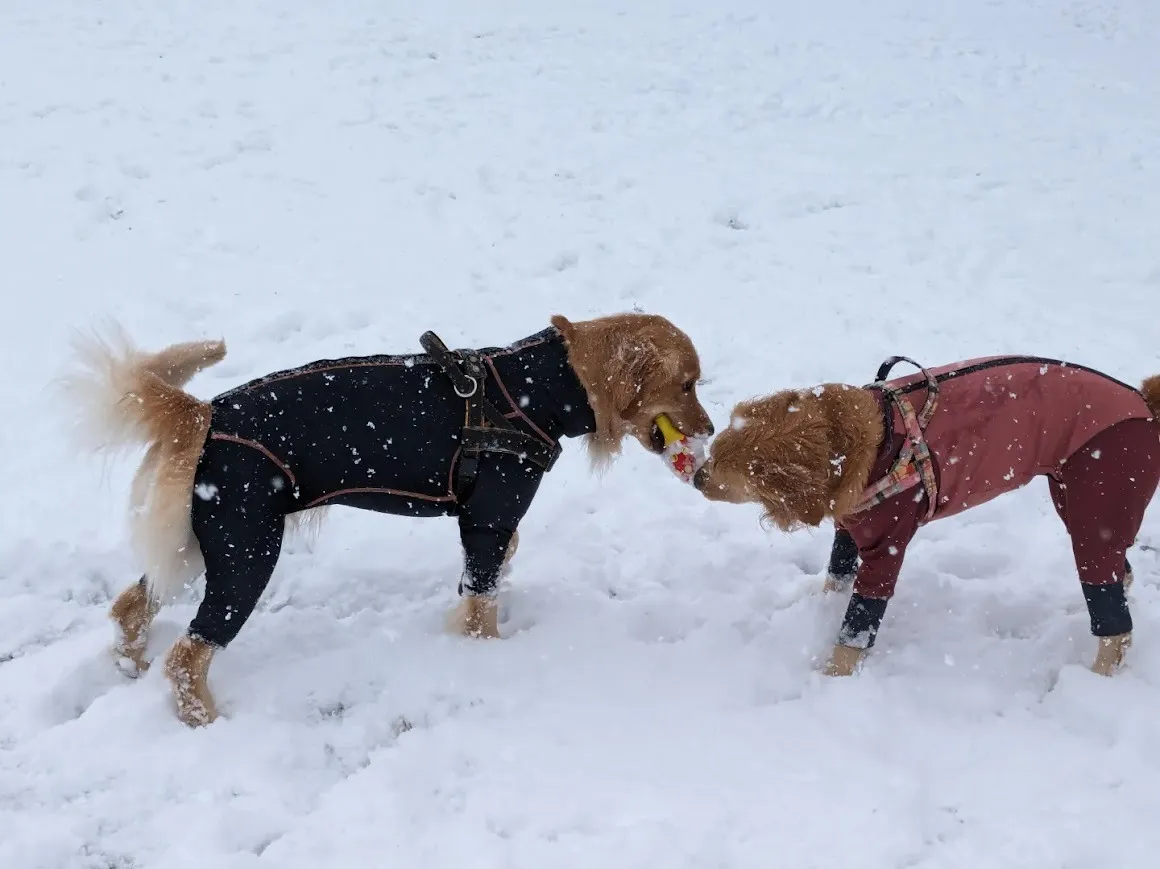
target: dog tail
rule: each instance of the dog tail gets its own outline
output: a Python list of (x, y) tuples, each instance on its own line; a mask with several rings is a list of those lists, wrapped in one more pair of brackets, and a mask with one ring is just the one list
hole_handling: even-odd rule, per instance
[(211, 406), (181, 389), (193, 376), (223, 359), (227, 351), (223, 341), (190, 342), (174, 345), (155, 353), (142, 352), (117, 328), (110, 337), (79, 336), (73, 341), (79, 369), (63, 381), (66, 398), (77, 420), (75, 435), (93, 451), (111, 453), (139, 444), (148, 447), (132, 483), (130, 518), (133, 548), (148, 581), (152, 601), (159, 603), (172, 598), (205, 567), (190, 519), (195, 472), (211, 420)]
[(1156, 375), (1145, 380), (1141, 388), (1141, 392), (1146, 403), (1155, 417), (1160, 418), (1160, 375)]

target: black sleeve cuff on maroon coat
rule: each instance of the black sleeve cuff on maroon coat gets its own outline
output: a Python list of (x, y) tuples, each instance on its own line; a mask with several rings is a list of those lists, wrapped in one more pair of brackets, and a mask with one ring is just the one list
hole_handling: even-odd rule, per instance
[(828, 574), (833, 577), (840, 578), (849, 578), (854, 576), (857, 570), (858, 552), (857, 546), (849, 532), (839, 528), (836, 532), (832, 545), (828, 568)]
[(1081, 583), (1091, 622), (1091, 633), (1098, 637), (1118, 636), (1132, 631), (1133, 625), (1122, 581), (1110, 584), (1098, 585)]
[(854, 592), (851, 597), (838, 638), (838, 644), (852, 648), (869, 649), (874, 645), (877, 633), (888, 603), (887, 599), (868, 598)]

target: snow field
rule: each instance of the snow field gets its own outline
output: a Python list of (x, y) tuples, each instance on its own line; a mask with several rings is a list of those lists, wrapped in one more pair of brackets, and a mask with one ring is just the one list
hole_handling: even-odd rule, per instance
[[(460, 567), (455, 525), (333, 510), (316, 545), (291, 544), (256, 614), (210, 674), (226, 718), (198, 732), (176, 722), (158, 668), (131, 683), (107, 659), (109, 600), (133, 578), (122, 513), (135, 458), (104, 468), (68, 444), (69, 415), (47, 384), (64, 368), (68, 330), (111, 315), (145, 346), (224, 336), (231, 355), (190, 387), (208, 397), (253, 376), (320, 357), (411, 350), (428, 327), (455, 347), (504, 343), (541, 329), (556, 311), (576, 319), (636, 307), (670, 316), (698, 342), (709, 383), (701, 391), (719, 426), (736, 400), (791, 385), (869, 380), (882, 357), (899, 352), (932, 364), (999, 351), (1071, 358), (1133, 383), (1160, 370), (1158, 10), (1144, 0), (928, 5), (907, 0), (803, 6), (750, 0), (564, 4), (433, 2), (83, 4), (52, 0), (9, 0), (0, 16), (0, 241), (6, 316), (0, 318), (1, 467), (8, 496), (0, 501), (0, 863), (15, 869), (234, 869), (238, 867), (833, 867), (1152, 867), (1159, 844), (1156, 741), (1160, 738), (1160, 510), (1152, 509), (1133, 555), (1136, 635), (1128, 670), (1108, 681), (1084, 670), (1094, 650), (1066, 539), (1041, 484), (927, 528), (913, 544), (874, 656), (858, 679), (830, 683), (817, 674), (845, 602), (818, 596), (831, 530), (787, 536), (761, 530), (755, 509), (706, 504), (633, 444), (603, 479), (589, 476), (582, 448), (571, 443), (531, 508), (504, 602), (503, 643), (471, 643), (442, 633)], [(159, 656), (193, 615), (195, 599), (162, 612), (149, 651)]]

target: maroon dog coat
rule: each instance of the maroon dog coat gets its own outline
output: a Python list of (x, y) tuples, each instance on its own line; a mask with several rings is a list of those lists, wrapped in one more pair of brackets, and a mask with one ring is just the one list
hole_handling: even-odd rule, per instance
[[(871, 646), (887, 602), (893, 593), (906, 548), (919, 526), (930, 520), (950, 516), (1026, 485), (1036, 476), (1047, 476), (1054, 504), (1069, 531), (1095, 634), (1108, 637), (1132, 630), (1122, 585), (1126, 549), (1132, 545), (1147, 507), (1160, 481), (1160, 428), (1139, 391), (1091, 369), (1034, 357), (993, 357), (962, 362), (867, 387), (880, 393), (884, 407), (885, 433), (865, 500), (840, 521), (857, 545), (861, 562), (839, 642), (862, 649)], [(917, 458), (898, 465), (912, 452)]]

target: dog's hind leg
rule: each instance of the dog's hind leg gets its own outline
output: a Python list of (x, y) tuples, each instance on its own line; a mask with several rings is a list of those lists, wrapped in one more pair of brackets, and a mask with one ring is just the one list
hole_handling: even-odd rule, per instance
[(159, 604), (150, 595), (147, 576), (142, 576), (139, 580), (128, 587), (116, 598), (110, 610), (110, 616), (117, 626), (117, 637), (113, 650), (123, 671), (130, 676), (136, 677), (148, 669), (149, 664), (144, 658), (149, 628), (159, 608)]
[(181, 720), (191, 726), (205, 725), (217, 718), (217, 708), (208, 685), (208, 671), (215, 652), (227, 646), (242, 629), (270, 580), (279, 557), (288, 512), (292, 507), (291, 487), (284, 478), (282, 469), (255, 448), (226, 441), (212, 441), (205, 449), (197, 473), (198, 496), (193, 499), (192, 522), (205, 565), (205, 595), (186, 635), (177, 641), (166, 656), (165, 673), (171, 684)]
[(1157, 440), (1157, 424), (1149, 420), (1131, 419), (1119, 423), (1096, 435), (1065, 463), (1057, 478), (1050, 479), (1053, 501), (1069, 532), (1079, 577), (1090, 616), (1092, 633), (1097, 639), (1097, 654), (1091, 670), (1101, 675), (1110, 675), (1120, 668), (1131, 642), (1133, 625), (1125, 592), (1131, 576), (1126, 552), (1136, 539), (1144, 514), (1160, 482), (1160, 444)]

